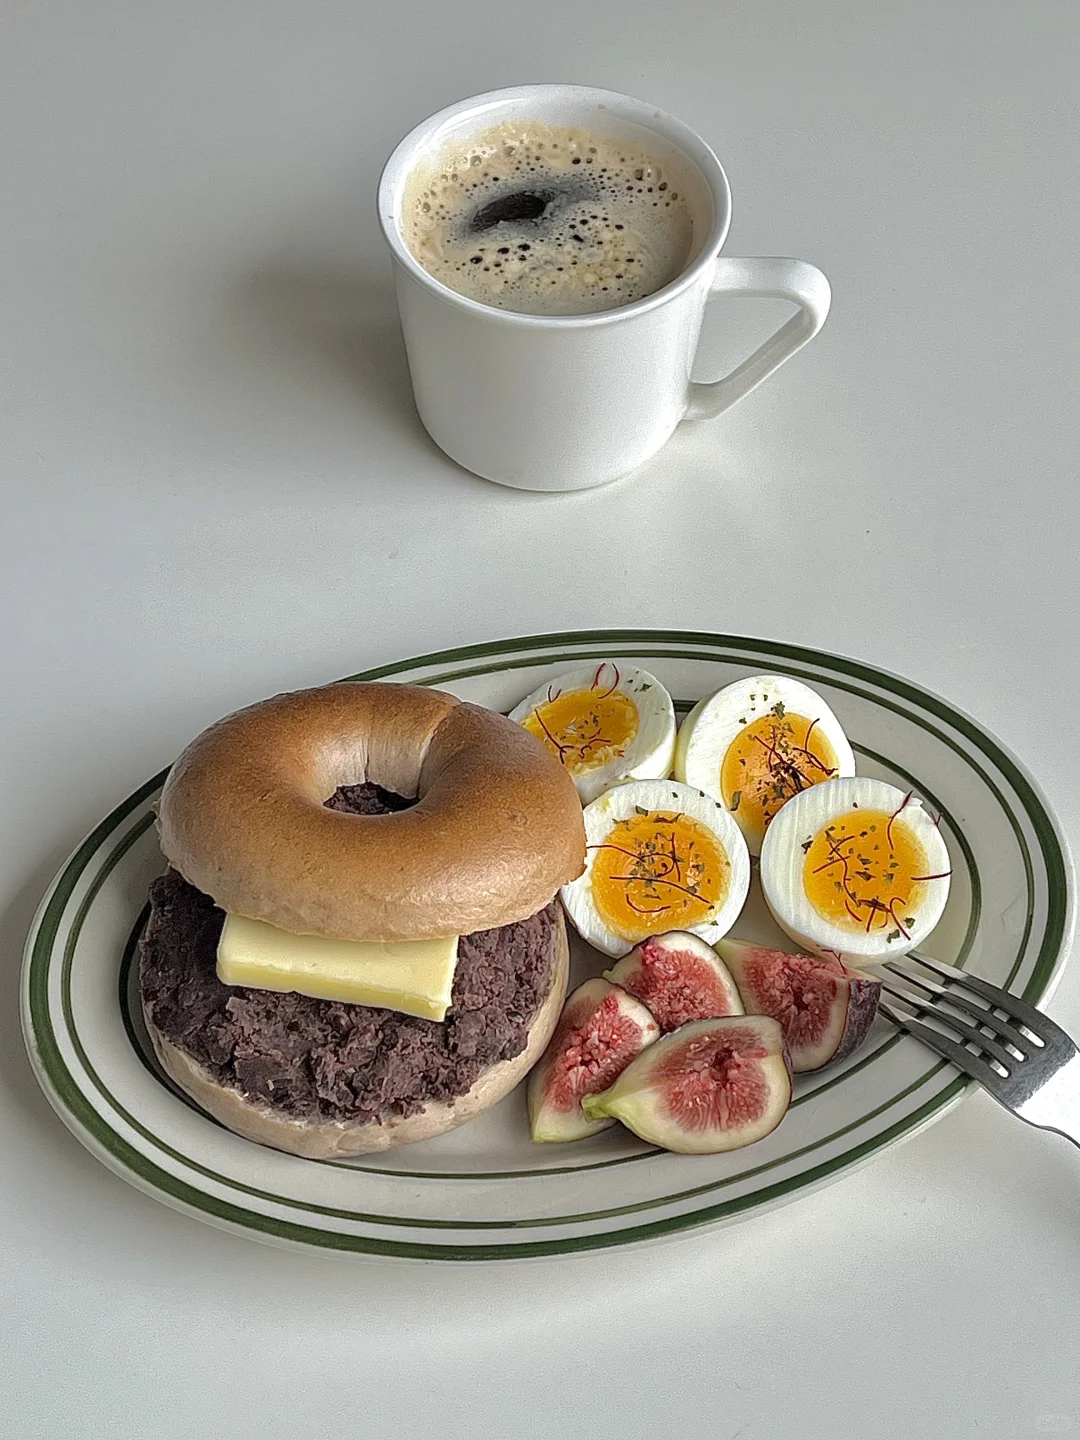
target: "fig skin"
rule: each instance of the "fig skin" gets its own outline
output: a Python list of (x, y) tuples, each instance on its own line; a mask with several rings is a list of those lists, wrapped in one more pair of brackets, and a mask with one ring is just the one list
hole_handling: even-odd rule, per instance
[(795, 1073), (813, 1073), (847, 1058), (864, 1042), (876, 1017), (881, 990), (881, 981), (836, 959), (784, 952), (732, 939), (722, 939), (715, 947), (734, 977), (748, 1013), (770, 1015), (783, 1026)]
[(586, 1117), (581, 1104), (582, 1095), (609, 1087), (622, 1071), (641, 1051), (659, 1037), (659, 1027), (649, 1010), (637, 998), (603, 978), (595, 978), (577, 987), (568, 997), (550, 1043), (528, 1078), (527, 1095), (531, 1139), (539, 1143), (561, 1143), (586, 1138), (614, 1125), (614, 1119), (604, 1116)]
[(789, 1107), (792, 1094), (791, 1072), (781, 1026), (769, 1017), (741, 1016), (694, 1021), (663, 1037), (632, 1061), (608, 1090), (584, 1097), (583, 1104), (587, 1116), (614, 1116), (642, 1140), (680, 1154), (714, 1154), (741, 1148), (764, 1138), (780, 1124)]
[(713, 948), (698, 936), (686, 931), (672, 931), (643, 940), (611, 969), (604, 972), (605, 978), (629, 991), (649, 1008), (658, 1022), (662, 1033), (668, 1033), (693, 1020), (743, 1014), (744, 1009), (737, 986), (726, 965)]

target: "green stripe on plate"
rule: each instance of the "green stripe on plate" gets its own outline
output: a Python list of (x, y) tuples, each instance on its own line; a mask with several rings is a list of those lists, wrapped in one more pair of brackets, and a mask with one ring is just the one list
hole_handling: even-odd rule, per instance
[[(814, 1184), (860, 1162), (893, 1139), (920, 1126), (962, 1093), (966, 1082), (958, 1078), (909, 1115), (845, 1153), (771, 1187), (686, 1214), (605, 1233), (505, 1245), (460, 1246), (393, 1241), (320, 1230), (260, 1214), (208, 1195), (165, 1171), (135, 1150), (89, 1105), (67, 1071), (53, 1035), (47, 1007), (48, 966), (63, 913), (83, 871), (107, 835), (151, 795), (163, 777), (159, 776), (142, 787), (102, 822), (65, 867), (43, 909), (29, 955), (27, 997), (31, 1053), (62, 1114), (113, 1164), (152, 1192), (160, 1191), (181, 1207), (208, 1214), (232, 1226), (318, 1246), (416, 1258), (487, 1259), (570, 1252), (633, 1242), (710, 1223)], [(404, 673), (425, 664), (447, 665), (482, 656), (572, 644), (605, 644), (607, 655), (617, 646), (646, 644), (658, 656), (657, 644), (726, 645), (785, 658), (783, 669), (792, 674), (791, 656), (850, 674), (901, 695), (946, 720), (997, 766), (1016, 794), (1038, 839), (1047, 874), (1047, 921), (1038, 956), (1023, 993), (1036, 1002), (1041, 988), (1051, 979), (1071, 910), (1067, 860), (1050, 816), (1017, 764), (975, 723), (920, 688), (859, 663), (773, 642), (679, 632), (622, 631), (534, 637), (444, 652), (351, 677), (363, 680)], [(1024, 834), (999, 788), (965, 750), (938, 734), (989, 785), (1024, 847)], [(752, 664), (744, 655), (726, 656), (694, 649), (678, 657)], [(578, 653), (506, 661), (485, 671), (560, 659), (587, 658)], [(875, 694), (866, 697), (935, 732), (925, 721)], [(806, 677), (836, 686), (835, 674)], [(567, 1223), (547, 1217), (521, 1225)], [(451, 675), (429, 676), (427, 683), (447, 682)], [(398, 1220), (414, 1229), (432, 1223)], [(267, 1195), (273, 1203), (303, 1205)], [(866, 1122), (863, 1116), (837, 1135)], [(643, 1205), (674, 1203), (671, 1197)], [(1028, 861), (1029, 894), (1034, 876)], [(440, 1222), (448, 1228), (463, 1228), (455, 1222)], [(1021, 947), (1013, 974), (1024, 959)], [(720, 1188), (712, 1184), (689, 1194)], [(877, 1108), (886, 1110), (898, 1096)], [(514, 1228), (495, 1221), (496, 1229)]]

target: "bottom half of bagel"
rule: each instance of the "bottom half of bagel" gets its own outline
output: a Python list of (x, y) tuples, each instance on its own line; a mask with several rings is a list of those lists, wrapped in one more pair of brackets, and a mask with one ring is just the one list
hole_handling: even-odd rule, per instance
[(461, 938), (451, 1006), (441, 1023), (388, 1010), (221, 984), (216, 974), (216, 951), (224, 915), (209, 898), (171, 870), (152, 884), (150, 917), (140, 946), (139, 977), (144, 1017), (158, 1060), (173, 1081), (215, 1119), (244, 1138), (309, 1158), (352, 1156), (428, 1139), (462, 1125), (502, 1099), (539, 1059), (556, 1025), (567, 988), (568, 946), (564, 919), (556, 900), (526, 920)]

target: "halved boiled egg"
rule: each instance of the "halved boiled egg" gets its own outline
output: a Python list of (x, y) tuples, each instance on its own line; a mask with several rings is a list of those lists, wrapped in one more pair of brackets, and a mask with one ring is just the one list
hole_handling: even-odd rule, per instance
[(676, 734), (674, 708), (670, 695), (654, 676), (643, 670), (606, 661), (566, 672), (533, 692), (510, 713), (510, 717), (541, 739), (569, 771), (584, 805), (610, 787), (628, 779), (665, 777), (670, 773)]
[(781, 676), (759, 676), (738, 681), (701, 700), (688, 714), (679, 731), (673, 771), (677, 779), (720, 798), (739, 824), (752, 854), (759, 855), (766, 830), (784, 803), (821, 781), (855, 774), (854, 756), (841, 725), (822, 697), (801, 682)]
[(916, 797), (887, 783), (866, 777), (834, 778), (805, 790), (782, 807), (768, 828), (761, 851), (761, 883), (768, 906), (780, 926), (804, 949), (859, 965), (906, 953), (920, 944), (939, 921), (949, 895), (951, 869), (948, 851), (937, 825)]
[(746, 899), (750, 875), (749, 855), (742, 834), (722, 804), (699, 791), (667, 779), (629, 781), (610, 790), (584, 808), (587, 854), (585, 873), (561, 891), (564, 905), (582, 938), (606, 954), (620, 957), (649, 936), (673, 930), (691, 931), (710, 943), (722, 937), (736, 921)]

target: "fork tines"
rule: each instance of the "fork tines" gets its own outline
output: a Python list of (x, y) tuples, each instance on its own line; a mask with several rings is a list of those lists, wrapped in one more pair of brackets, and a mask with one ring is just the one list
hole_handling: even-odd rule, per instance
[[(881, 1011), (895, 1024), (915, 1036), (989, 1087), (995, 1079), (1010, 1076), (1021, 1062), (1039, 1052), (1044, 1042), (1028, 1027), (1031, 1019), (1038, 1025), (1042, 1017), (1022, 1001), (973, 976), (925, 956), (911, 954), (901, 962), (892, 959), (881, 966), (907, 989), (885, 982), (883, 987), (888, 995), (921, 1017), (933, 1019), (962, 1038), (958, 1040), (884, 1004)], [(965, 990), (988, 1001), (986, 1005), (966, 994)], [(1008, 1020), (997, 1012), (1008, 1008)]]
[(956, 1067), (978, 1081), (999, 1102), (1029, 1124), (1059, 1132), (1080, 1145), (1080, 1054), (1067, 1033), (1051, 1019), (1018, 997), (980, 978), (922, 955), (913, 954), (884, 962), (878, 967), (889, 975), (883, 989), (903, 1010), (881, 1003), (880, 1010), (888, 1020), (952, 1062)]

